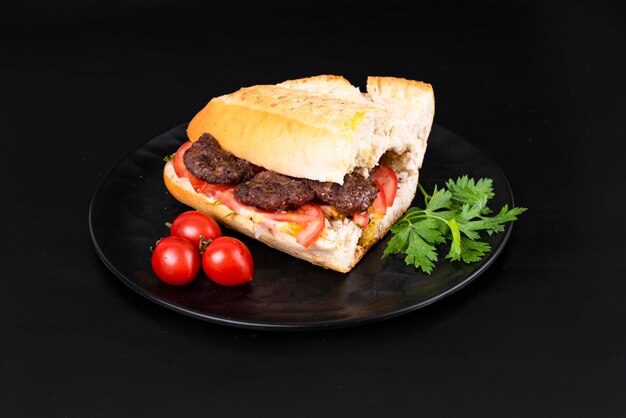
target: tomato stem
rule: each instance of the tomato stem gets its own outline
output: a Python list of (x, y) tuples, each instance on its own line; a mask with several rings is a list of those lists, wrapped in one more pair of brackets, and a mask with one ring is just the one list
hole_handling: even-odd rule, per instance
[(155, 244), (153, 245), (155, 246), (150, 246), (149, 248), (151, 253), (155, 252), (154, 251), (154, 250), (163, 239), (164, 238), (159, 238), (161, 239), (157, 240)]
[(199, 251), (201, 255), (213, 240), (209, 238), (210, 239), (205, 239), (204, 236), (200, 235), (199, 247)]

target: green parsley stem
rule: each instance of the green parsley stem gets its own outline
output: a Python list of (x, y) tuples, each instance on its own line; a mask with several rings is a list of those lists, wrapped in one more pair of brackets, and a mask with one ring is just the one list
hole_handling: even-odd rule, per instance
[(428, 218), (433, 218), (441, 221), (447, 224), (448, 220), (431, 212), (425, 210), (418, 212), (414, 212), (404, 216), (402, 220), (405, 220), (409, 222), (412, 221), (416, 221)]
[(431, 197), (425, 190), (422, 185), (418, 182), (418, 188), (424, 197), (425, 203), (427, 205), (431, 198)]

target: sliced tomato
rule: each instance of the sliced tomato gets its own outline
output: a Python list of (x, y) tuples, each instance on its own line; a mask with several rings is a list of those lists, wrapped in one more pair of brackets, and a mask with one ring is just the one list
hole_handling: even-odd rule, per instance
[(296, 241), (307, 248), (315, 242), (321, 235), (325, 228), (325, 220), (323, 211), (318, 205), (309, 203), (303, 205), (295, 211), (276, 213), (262, 211), (261, 214), (268, 220), (267, 224), (272, 221), (277, 222), (285, 222), (291, 224), (291, 229), (296, 237)]
[(398, 179), (396, 173), (390, 167), (380, 165), (374, 173), (374, 179), (375, 183), (381, 192), (382, 191), (384, 194), (384, 202), (387, 207), (391, 207), (395, 199), (398, 187)]
[(186, 168), (184, 164), (183, 157), (186, 150), (190, 148), (194, 144), (190, 141), (187, 141), (178, 148), (175, 155), (173, 163), (174, 164), (174, 168), (176, 175), (180, 178), (187, 178), (190, 173)]
[(188, 173), (188, 177), (187, 177), (194, 190), (199, 193), (203, 193), (209, 184), (192, 175), (191, 173)]
[(276, 222), (284, 222), (302, 224), (312, 221), (317, 220), (319, 214), (308, 212), (302, 207), (292, 212), (277, 212), (279, 213), (264, 211), (252, 206), (247, 205), (239, 201), (234, 195), (232, 190), (233, 186), (223, 185), (214, 185), (208, 184), (205, 193), (209, 193), (217, 198), (226, 206), (238, 214), (245, 216), (258, 215)]
[(381, 189), (379, 189), (377, 196), (372, 205), (372, 209), (375, 214), (381, 215), (385, 215), (387, 210), (386, 199), (385, 192)]
[(368, 212), (362, 212), (360, 213), (354, 213), (352, 214), (353, 220), (357, 226), (358, 226), (362, 229), (366, 229), (368, 225), (369, 221), (369, 217), (367, 213)]
[(203, 193), (207, 194), (214, 197), (217, 197), (217, 194), (234, 188), (234, 186), (233, 185), (223, 184), (210, 184), (205, 182), (204, 184)]
[(266, 217), (275, 221), (279, 222), (300, 223), (304, 223), (312, 221), (316, 219), (318, 215), (313, 215), (302, 212), (299, 208), (297, 211), (291, 212), (281, 212), (277, 213), (267, 212), (262, 212)]
[(314, 219), (306, 223), (303, 230), (298, 235), (296, 239), (297, 242), (306, 248), (310, 247), (313, 243), (317, 241), (322, 234), (325, 228), (325, 219), (322, 211), (318, 205), (312, 204), (304, 204), (297, 210), (304, 212), (304, 214), (314, 217)]
[(261, 222), (265, 226), (272, 228), (276, 226), (275, 222), (284, 222), (304, 226), (298, 234), (296, 238), (297, 242), (307, 248), (315, 242), (320, 237), (324, 230), (325, 226), (325, 219), (322, 211), (318, 205), (312, 204), (306, 204), (297, 209), (296, 211), (276, 213), (264, 211), (240, 202), (235, 196), (233, 190), (233, 186), (227, 185), (216, 185), (208, 184), (204, 192), (214, 197), (234, 212), (242, 216), (252, 218), (257, 222)]
[[(233, 186), (226, 187), (225, 185), (209, 185), (210, 187), (213, 186), (213, 190), (212, 195), (216, 198), (223, 204), (234, 212), (242, 216), (246, 217), (250, 217), (259, 211), (255, 207), (249, 206), (244, 204), (237, 199), (236, 198), (233, 191)], [(220, 188), (219, 186), (224, 186), (224, 188)]]
[(188, 141), (180, 146), (175, 155), (173, 162), (176, 175), (180, 178), (187, 178), (196, 192), (201, 193), (205, 190), (207, 183), (200, 179), (192, 175), (187, 169), (184, 164), (184, 153), (194, 144), (190, 141)]

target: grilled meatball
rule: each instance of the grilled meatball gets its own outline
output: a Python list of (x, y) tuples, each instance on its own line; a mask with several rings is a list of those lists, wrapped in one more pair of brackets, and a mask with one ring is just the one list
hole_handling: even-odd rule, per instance
[(196, 177), (209, 183), (218, 184), (236, 184), (254, 177), (254, 170), (252, 164), (244, 160), (237, 158), (230, 153), (222, 149), (214, 137), (205, 133), (185, 153), (183, 158), (186, 168)]
[(316, 197), (342, 211), (351, 213), (358, 212), (363, 212), (369, 208), (377, 196), (378, 190), (372, 178), (365, 178), (357, 174), (345, 175), (343, 186), (337, 183), (308, 180), (308, 185), (315, 191)]
[(315, 198), (315, 193), (308, 186), (306, 181), (292, 178), (270, 171), (263, 171), (255, 176), (250, 180), (237, 186), (234, 191), (236, 198), (245, 204), (258, 207), (265, 210), (275, 212), (295, 208)]

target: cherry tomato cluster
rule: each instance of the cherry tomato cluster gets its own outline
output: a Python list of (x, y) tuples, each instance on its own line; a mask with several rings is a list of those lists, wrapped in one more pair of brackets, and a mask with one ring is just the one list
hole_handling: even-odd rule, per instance
[(249, 249), (240, 241), (231, 237), (223, 237), (219, 225), (210, 217), (202, 213), (194, 211), (189, 211), (181, 214), (171, 223), (170, 236), (160, 239), (153, 251), (151, 262), (153, 270), (159, 279), (168, 284), (178, 286), (190, 283), (197, 275), (201, 265), (206, 275), (216, 283), (226, 286), (234, 286), (251, 281), (253, 274), (253, 260)]

